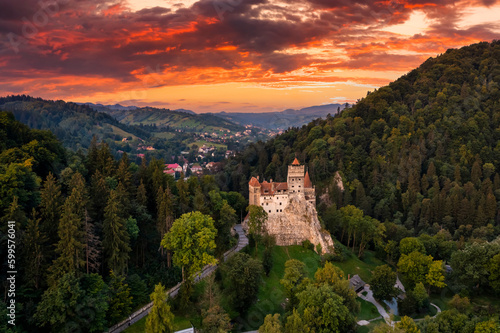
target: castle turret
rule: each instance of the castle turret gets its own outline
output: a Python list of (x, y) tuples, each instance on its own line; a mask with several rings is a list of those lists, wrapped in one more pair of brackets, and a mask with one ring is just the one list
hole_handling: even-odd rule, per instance
[(257, 178), (253, 177), (252, 177), (249, 183), (249, 205), (260, 205), (261, 186)]
[(304, 174), (305, 166), (300, 164), (296, 157), (292, 164), (288, 168), (288, 193), (304, 193)]

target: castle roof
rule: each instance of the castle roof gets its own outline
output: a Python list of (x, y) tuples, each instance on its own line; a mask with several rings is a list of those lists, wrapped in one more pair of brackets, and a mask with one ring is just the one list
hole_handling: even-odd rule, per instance
[(252, 177), (249, 183), (249, 185), (255, 187), (259, 187), (261, 186), (258, 180), (254, 177)]
[(266, 181), (264, 181), (261, 185), (261, 194), (266, 195), (273, 195), (278, 191), (284, 190), (288, 190), (288, 185), (285, 181), (284, 183), (272, 182), (270, 183)]
[(312, 188), (312, 183), (310, 179), (308, 171), (307, 170), (304, 180), (304, 188)]
[(295, 158), (292, 164), (293, 165), (300, 165), (300, 163), (297, 158)]

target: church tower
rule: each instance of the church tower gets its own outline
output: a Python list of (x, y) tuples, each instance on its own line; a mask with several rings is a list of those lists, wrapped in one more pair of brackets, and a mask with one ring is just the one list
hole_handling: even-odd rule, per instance
[(304, 182), (305, 166), (300, 164), (296, 157), (292, 164), (288, 166), (288, 193), (304, 193)]

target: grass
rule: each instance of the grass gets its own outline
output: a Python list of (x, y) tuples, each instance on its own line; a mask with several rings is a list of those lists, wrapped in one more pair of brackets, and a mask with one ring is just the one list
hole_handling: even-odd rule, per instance
[[(273, 259), (274, 265), (268, 277), (264, 277), (264, 281), (259, 290), (258, 301), (249, 309), (248, 314), (244, 320), (244, 330), (251, 330), (258, 329), (263, 322), (265, 315), (277, 313), (283, 316), (284, 312), (285, 297), (283, 288), (279, 281), (284, 276), (284, 266), (286, 261), (290, 259), (296, 259), (305, 263), (307, 272), (309, 277), (313, 278), (316, 271), (320, 266), (320, 257), (316, 252), (304, 249), (302, 246), (289, 246), (287, 247), (276, 247), (273, 251)], [(383, 262), (376, 258), (373, 252), (366, 251), (362, 261), (354, 255), (348, 256), (347, 261), (332, 263), (342, 269), (346, 275), (352, 276), (358, 274), (366, 282), (371, 276), (371, 272), (375, 267), (383, 264)], [(366, 320), (376, 318), (380, 316), (374, 305), (362, 301), (361, 312), (358, 317)], [(259, 250), (259, 258), (263, 251), (263, 246)], [(374, 311), (372, 316), (372, 306)]]
[(384, 319), (380, 319), (372, 322), (369, 323), (371, 324), (364, 326), (359, 326), (356, 332), (357, 333), (367, 333), (371, 332), (374, 328), (380, 324), (385, 322)]
[(380, 315), (377, 309), (373, 304), (362, 299), (358, 298), (357, 301), (361, 303), (360, 312), (357, 316), (357, 321), (362, 320), (370, 320), (375, 318), (380, 317)]
[(226, 150), (227, 150), (227, 145), (220, 144), (218, 143), (210, 142), (203, 140), (198, 140), (198, 141), (191, 143), (187, 144), (190, 148), (194, 145), (196, 144), (199, 148), (203, 147), (204, 144), (206, 147), (210, 147), (212, 146), (216, 148), (222, 148)]
[(122, 137), (123, 138), (132, 137), (132, 140), (136, 141), (137, 139), (138, 141), (138, 137), (119, 128), (113, 125), (109, 125), (112, 129), (114, 134), (116, 134)]
[[(286, 301), (283, 287), (280, 283), (280, 279), (284, 276), (285, 262), (290, 259), (296, 259), (305, 263), (308, 277), (313, 278), (315, 273), (321, 264), (320, 256), (315, 252), (297, 245), (284, 247), (276, 246), (273, 250), (273, 267), (269, 275), (264, 277), (258, 293), (258, 301), (251, 306), (246, 316), (242, 318), (235, 318), (239, 315), (231, 310), (228, 299), (221, 298), (221, 305), (227, 310), (229, 315), (243, 326), (241, 331), (254, 330), (261, 326), (266, 315), (277, 313), (283, 316), (285, 312), (284, 306)], [(358, 274), (366, 282), (371, 277), (371, 270), (384, 263), (375, 257), (373, 252), (366, 251), (362, 261), (353, 254), (349, 255), (346, 261), (332, 263), (344, 271), (345, 276)], [(191, 327), (190, 321), (196, 327), (200, 327), (202, 319), (193, 307), (189, 313), (175, 313), (176, 330), (184, 329)], [(358, 298), (362, 308), (358, 316), (358, 320), (370, 320), (380, 316), (374, 305)], [(124, 332), (144, 332), (145, 318), (129, 328)], [(360, 328), (359, 332), (367, 332), (384, 320), (378, 320), (368, 325)], [(204, 282), (195, 285), (195, 294), (200, 294), (203, 290)], [(257, 258), (262, 259), (264, 247), (260, 245)], [(254, 258), (255, 247), (248, 252)]]
[(355, 255), (348, 251), (349, 256), (347, 260), (343, 262), (334, 262), (333, 264), (337, 266), (343, 270), (346, 275), (350, 274), (352, 276), (357, 274), (368, 284), (372, 275), (371, 271), (376, 267), (384, 264), (384, 262), (377, 258), (375, 256), (374, 252), (370, 251), (365, 251), (364, 255), (362, 260)]
[(167, 139), (168, 140), (173, 138), (174, 136), (175, 138), (175, 133), (169, 132), (153, 132), (154, 137), (165, 139)]
[[(315, 252), (311, 250), (307, 250), (300, 246), (296, 246), (280, 247), (276, 246), (273, 251), (273, 267), (268, 277), (264, 277), (263, 282), (259, 290), (258, 297), (258, 301), (250, 308), (246, 317), (242, 319), (244, 327), (242, 331), (258, 329), (263, 322), (264, 318), (267, 314), (279, 313), (281, 315), (285, 314), (284, 308), (285, 298), (284, 289), (280, 283), (280, 279), (284, 276), (285, 262), (290, 259), (296, 259), (305, 263), (308, 276), (313, 279), (315, 271), (320, 267), (320, 256)], [(260, 258), (264, 250), (261, 246), (258, 253)]]

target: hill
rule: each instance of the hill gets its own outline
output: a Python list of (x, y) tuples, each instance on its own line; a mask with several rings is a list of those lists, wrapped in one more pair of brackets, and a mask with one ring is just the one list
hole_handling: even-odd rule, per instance
[(213, 113), (215, 115), (242, 125), (251, 125), (271, 130), (284, 130), (293, 127), (300, 127), (303, 125), (308, 123), (317, 118), (324, 118), (329, 114), (334, 115), (344, 108), (344, 105), (338, 104), (330, 104), (326, 105), (309, 107), (298, 110), (289, 109), (281, 112), (249, 113), (226, 113), (228, 112)]
[(244, 127), (236, 124), (228, 120), (209, 114), (196, 114), (188, 110), (180, 110), (174, 111), (167, 109), (161, 109), (150, 107), (132, 109), (128, 108), (111, 108), (103, 106), (100, 107), (92, 106), (97, 110), (105, 113), (115, 118), (123, 124), (132, 125), (154, 125), (161, 128), (168, 128), (171, 130), (178, 130), (201, 133), (206, 132), (210, 133), (215, 132), (225, 132), (229, 131), (234, 132), (244, 131)]
[[(387, 240), (423, 232), (434, 234), (443, 229), (448, 231), (455, 237), (492, 239), (500, 233), (498, 223), (500, 216), (497, 207), (500, 197), (500, 52), (500, 42), (494, 41), (451, 50), (435, 58), (430, 58), (419, 67), (390, 84), (369, 94), (354, 106), (345, 110), (337, 116), (314, 121), (299, 129), (292, 129), (266, 143), (253, 144), (227, 165), (224, 173), (219, 179), (221, 185), (246, 194), (248, 177), (258, 175), (282, 181), (286, 174), (286, 168), (296, 156), (307, 164), (313, 183), (317, 184), (318, 197), (322, 197), (319, 211), (329, 229), (340, 238), (338, 221), (330, 204), (335, 203), (337, 208), (352, 204), (361, 208), (365, 213), (381, 221), (390, 221), (399, 235), (388, 233)], [(336, 170), (341, 173), (346, 191), (342, 193), (332, 182)]]
[(0, 110), (9, 111), (13, 113), (16, 119), (34, 129), (44, 129), (52, 131), (63, 143), (66, 147), (76, 150), (79, 148), (88, 148), (92, 138), (95, 134), (100, 140), (108, 139), (121, 141), (123, 137), (129, 137), (145, 139), (151, 136), (148, 132), (136, 126), (129, 126), (121, 123), (109, 115), (96, 111), (85, 105), (81, 105), (74, 103), (67, 103), (63, 101), (51, 101), (22, 95), (24, 96), (12, 96), (0, 98)]

